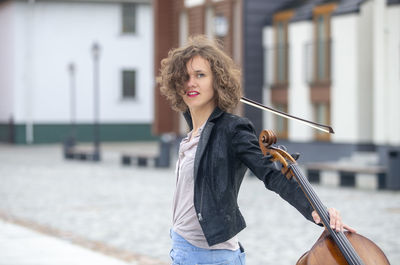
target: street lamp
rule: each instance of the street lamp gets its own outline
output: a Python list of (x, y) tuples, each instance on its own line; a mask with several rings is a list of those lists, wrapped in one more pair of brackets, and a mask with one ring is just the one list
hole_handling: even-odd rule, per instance
[(71, 62), (68, 66), (68, 69), (70, 77), (70, 114), (71, 132), (70, 136), (73, 142), (74, 143), (75, 143), (76, 129), (76, 106), (75, 102), (76, 98), (75, 79), (75, 75), (76, 69), (75, 64)]
[(94, 124), (93, 129), (94, 139), (93, 137), (94, 143), (94, 147), (93, 160), (96, 161), (100, 161), (100, 143), (99, 120), (99, 97), (100, 99), (99, 90), (99, 66), (100, 48), (99, 44), (96, 42), (94, 42), (91, 49), (93, 58), (93, 92), (94, 120)]
[(76, 143), (75, 138), (76, 133), (75, 122), (75, 66), (73, 62), (69, 63), (67, 69), (69, 74), (70, 84), (70, 125), (71, 125), (69, 134), (63, 143), (64, 157), (64, 158), (68, 159), (72, 159), (74, 156), (74, 148)]

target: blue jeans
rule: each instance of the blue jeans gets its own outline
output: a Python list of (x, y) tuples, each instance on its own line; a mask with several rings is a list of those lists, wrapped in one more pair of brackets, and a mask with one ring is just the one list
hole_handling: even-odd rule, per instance
[(172, 265), (245, 265), (245, 253), (239, 249), (235, 251), (228, 250), (222, 249), (213, 250), (200, 248), (193, 245), (188, 242), (182, 237), (171, 229), (172, 247), (170, 253), (170, 257), (172, 261)]

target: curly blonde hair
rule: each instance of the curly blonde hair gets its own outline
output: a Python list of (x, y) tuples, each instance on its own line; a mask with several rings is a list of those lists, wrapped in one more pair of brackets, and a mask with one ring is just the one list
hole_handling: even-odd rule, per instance
[(221, 109), (225, 111), (230, 111), (234, 109), (240, 100), (241, 96), (241, 74), (239, 69), (230, 57), (225, 54), (218, 43), (209, 39), (201, 35), (190, 37), (186, 45), (172, 50), (168, 53), (168, 57), (161, 61), (160, 75), (157, 77), (157, 81), (160, 85), (160, 91), (170, 102), (173, 110), (185, 112), (189, 107), (184, 103), (181, 92), (184, 88), (184, 84), (188, 81), (189, 77), (186, 66), (187, 62), (191, 60), (194, 56), (199, 56), (208, 61), (213, 75), (213, 87), (215, 92), (216, 105)]

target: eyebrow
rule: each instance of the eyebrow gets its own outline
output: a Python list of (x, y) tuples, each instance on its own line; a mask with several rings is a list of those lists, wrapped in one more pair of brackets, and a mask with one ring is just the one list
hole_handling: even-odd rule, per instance
[(194, 69), (194, 68), (192, 64), (190, 64), (190, 69), (195, 73), (200, 73), (198, 72), (207, 73), (208, 71), (208, 70), (206, 66), (204, 67), (206, 68), (202, 68), (202, 66), (197, 66), (200, 68)]

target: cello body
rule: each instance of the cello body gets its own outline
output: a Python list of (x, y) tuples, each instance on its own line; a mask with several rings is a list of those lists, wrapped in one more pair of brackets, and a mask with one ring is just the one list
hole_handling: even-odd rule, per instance
[[(332, 237), (326, 229), (308, 252), (304, 253), (299, 259), (296, 264), (297, 265), (347, 265), (348, 263), (337, 246)], [(346, 231), (344, 234), (350, 242), (355, 250), (362, 260), (365, 265), (383, 265), (390, 264), (382, 250), (373, 242), (367, 238), (359, 234)]]

